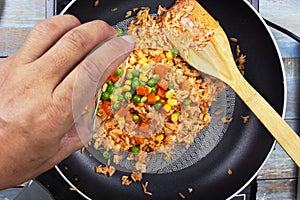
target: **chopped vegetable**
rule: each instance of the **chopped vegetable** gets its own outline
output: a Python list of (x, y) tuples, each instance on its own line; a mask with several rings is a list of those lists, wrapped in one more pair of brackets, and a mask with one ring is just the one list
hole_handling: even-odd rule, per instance
[(148, 96), (148, 102), (151, 106), (152, 105), (156, 103), (156, 95), (154, 93), (150, 93)]
[(157, 95), (163, 98), (165, 97), (165, 91), (160, 87), (158, 87), (157, 90)]
[(185, 107), (186, 106), (189, 106), (191, 102), (190, 100), (186, 99), (185, 99), (183, 103)]
[(142, 96), (146, 96), (149, 92), (148, 88), (144, 86), (137, 86), (136, 89), (136, 94)]
[(113, 104), (113, 109), (115, 110), (119, 110), (121, 107), (120, 103), (117, 102)]
[(105, 101), (106, 100), (110, 100), (110, 93), (108, 92), (102, 92), (101, 97), (101, 99)]
[(130, 72), (129, 71), (126, 75), (126, 79), (129, 80), (131, 80), (133, 78), (133, 74)]
[(112, 113), (110, 110), (111, 102), (109, 101), (103, 101), (101, 105), (102, 108), (107, 115), (111, 115)]
[(162, 134), (160, 134), (156, 136), (155, 139), (155, 140), (159, 142), (162, 141), (163, 141), (164, 137), (164, 135)]
[(157, 81), (160, 79), (160, 75), (158, 74), (154, 74), (152, 78)]
[(135, 142), (138, 144), (143, 144), (145, 140), (143, 137), (135, 137)]
[(138, 114), (133, 114), (133, 116), (132, 116), (134, 121), (138, 121), (140, 118)]
[(152, 80), (151, 78), (148, 82), (148, 84), (150, 87), (154, 87), (156, 85), (157, 81), (156, 80), (152, 78)]
[(110, 153), (108, 151), (104, 151), (102, 155), (104, 159), (109, 159), (110, 157)]
[(115, 72), (115, 76), (116, 75), (120, 77), (122, 74), (122, 70), (121, 69), (117, 69)]
[(140, 126), (140, 130), (143, 132), (148, 132), (149, 126), (149, 124), (145, 122), (141, 122)]
[(169, 59), (173, 59), (173, 56), (171, 52), (168, 52), (166, 55), (167, 58)]
[(155, 68), (154, 69), (154, 73), (160, 75), (158, 76), (163, 77), (165, 75), (166, 71), (166, 66), (162, 64), (156, 64)]
[(173, 56), (177, 56), (178, 54), (179, 53), (177, 48), (175, 47), (170, 50), (172, 51), (170, 51)]
[(133, 97), (133, 101), (136, 103), (140, 103), (141, 101), (141, 97), (138, 95), (134, 95)]
[(133, 77), (139, 77), (140, 73), (138, 70), (134, 69), (132, 72)]
[(120, 94), (119, 96), (118, 94), (118, 101), (123, 102), (125, 101), (125, 97), (124, 96)]
[(174, 89), (175, 85), (173, 82), (170, 82), (168, 85), (169, 90), (170, 89)]
[(127, 101), (130, 101), (132, 98), (132, 96), (131, 92), (126, 92), (124, 96)]
[(115, 89), (114, 85), (108, 85), (107, 90), (106, 91), (111, 94), (115, 91)]
[(162, 102), (158, 101), (160, 102), (156, 102), (154, 106), (155, 109), (158, 110), (161, 108), (162, 104)]
[(160, 79), (157, 84), (159, 85), (157, 86), (159, 86), (165, 90), (167, 90), (169, 86), (169, 83), (164, 79)]
[(131, 152), (135, 154), (137, 154), (139, 152), (139, 148), (137, 146), (133, 146), (131, 149)]
[(123, 34), (123, 30), (119, 28), (115, 31), (117, 31), (117, 36), (122, 36)]

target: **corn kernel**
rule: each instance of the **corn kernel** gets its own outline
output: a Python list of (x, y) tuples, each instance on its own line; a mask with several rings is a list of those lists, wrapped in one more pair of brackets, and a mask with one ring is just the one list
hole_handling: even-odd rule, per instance
[(139, 64), (143, 65), (147, 63), (147, 58), (146, 57), (142, 57), (139, 61)]
[(120, 88), (116, 88), (114, 92), (115, 95), (118, 95), (122, 93), (123, 89), (119, 87)]
[(173, 57), (172, 53), (170, 52), (169, 51), (166, 55), (166, 56), (168, 59), (172, 59)]
[(176, 114), (172, 114), (171, 116), (171, 120), (172, 122), (176, 122), (178, 119), (178, 115)]
[(125, 83), (125, 85), (131, 85), (132, 83), (132, 81), (130, 80), (126, 80)]
[(164, 108), (167, 112), (170, 112), (171, 108), (172, 107), (168, 104), (166, 104), (165, 103)]
[(132, 88), (128, 85), (124, 85), (123, 87), (123, 91), (130, 91), (131, 89)]
[(146, 86), (148, 89), (148, 93), (151, 93), (152, 92), (152, 88), (147, 86)]
[(144, 106), (144, 102), (140, 102), (139, 104), (138, 102), (138, 106), (143, 107)]
[(155, 95), (157, 96), (155, 96), (156, 101), (159, 101), (160, 100), (160, 96)]
[(102, 92), (106, 92), (108, 85), (109, 84), (105, 83), (102, 88)]
[(146, 102), (148, 98), (145, 96), (141, 98), (141, 103), (145, 103)]
[(111, 101), (113, 102), (117, 102), (118, 100), (118, 95), (112, 94), (110, 97)]
[(171, 98), (167, 100), (167, 104), (171, 105), (169, 106), (173, 106), (177, 105), (177, 100), (173, 99), (172, 100)]
[(146, 63), (146, 64), (143, 65), (143, 69), (146, 70), (152, 69), (151, 68), (152, 66), (151, 65)]
[(140, 82), (141, 81), (148, 82), (148, 77), (141, 73), (139, 77)]
[(164, 139), (164, 135), (163, 134), (159, 134), (161, 135), (158, 135), (155, 137), (156, 141), (162, 141)]
[(168, 97), (168, 99), (171, 98), (173, 96), (173, 92), (170, 90), (168, 91), (167, 91), (165, 95), (167, 99)]

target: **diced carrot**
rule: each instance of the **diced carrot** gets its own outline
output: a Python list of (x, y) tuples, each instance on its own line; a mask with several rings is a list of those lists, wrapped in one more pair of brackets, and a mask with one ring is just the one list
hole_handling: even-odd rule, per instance
[(162, 61), (162, 57), (159, 55), (158, 55), (154, 57), (154, 61), (157, 63)]
[(148, 103), (152, 105), (156, 103), (156, 97), (154, 93), (150, 93), (149, 95), (148, 93), (147, 101), (148, 99)]
[(159, 75), (160, 75), (161, 78), (165, 75), (166, 71), (166, 66), (162, 64), (156, 64), (155, 69), (154, 67), (154, 72)]
[(141, 122), (140, 126), (140, 130), (143, 132), (148, 132), (149, 124), (145, 122)]
[(103, 101), (101, 107), (102, 105), (102, 108), (107, 115), (111, 115), (112, 113), (110, 109), (111, 103), (110, 101)]
[(143, 144), (145, 140), (143, 137), (135, 137), (135, 140), (136, 144)]
[(117, 112), (117, 115), (120, 117), (124, 117), (127, 113), (127, 109), (125, 107), (121, 107)]
[(115, 75), (115, 73), (113, 73), (110, 78), (111, 81), (114, 82), (118, 81), (120, 78), (119, 76)]
[(143, 86), (137, 86), (136, 89), (136, 93), (141, 96), (145, 96), (148, 95), (149, 91), (149, 89), (147, 87)]
[(158, 83), (158, 87), (159, 86), (165, 90), (169, 89), (168, 88), (168, 83), (165, 79), (161, 78), (158, 82), (157, 85)]
[(157, 95), (163, 98), (165, 98), (165, 93), (164, 89), (163, 89), (160, 87), (158, 87), (157, 90)]
[(128, 113), (125, 117), (125, 121), (126, 123), (130, 123), (133, 122), (133, 115), (130, 113)]
[(191, 84), (187, 81), (183, 81), (181, 85), (181, 88), (184, 90), (189, 90), (191, 86)]

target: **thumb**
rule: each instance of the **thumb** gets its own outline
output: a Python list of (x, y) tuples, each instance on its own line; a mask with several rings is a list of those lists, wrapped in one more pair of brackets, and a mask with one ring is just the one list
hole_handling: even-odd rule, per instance
[(84, 59), (79, 65), (79, 69), (73, 90), (72, 104), (73, 106), (73, 116), (76, 120), (81, 114), (86, 105), (88, 105), (98, 91), (98, 86), (103, 84), (109, 76), (130, 54), (134, 47), (134, 39), (130, 36), (124, 36), (122, 37), (116, 37), (111, 39), (103, 44), (97, 48)]

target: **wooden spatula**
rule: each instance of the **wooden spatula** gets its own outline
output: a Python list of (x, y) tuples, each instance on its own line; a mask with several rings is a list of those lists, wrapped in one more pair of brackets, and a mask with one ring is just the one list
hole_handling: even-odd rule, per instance
[(185, 43), (183, 38), (185, 34), (172, 34), (168, 31), (164, 31), (168, 39), (179, 51), (180, 56), (193, 67), (209, 75), (211, 75), (223, 81), (233, 89), (264, 125), (288, 154), (300, 168), (300, 138), (257, 91), (249, 84), (241, 74), (238, 69), (232, 55), (228, 39), (225, 33), (217, 21), (195, 0), (178, 0), (175, 4), (168, 12), (169, 12), (173, 9), (178, 9), (182, 6), (188, 4), (194, 8), (189, 14), (196, 23), (203, 24), (214, 32), (213, 33), (208, 43), (199, 49), (200, 48), (191, 47), (187, 48), (187, 44)]

